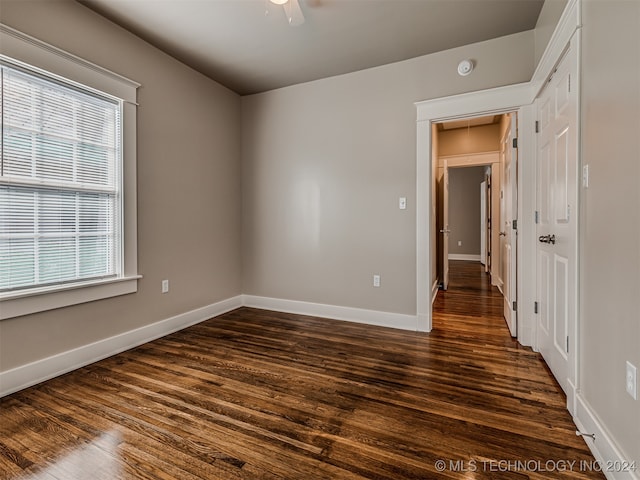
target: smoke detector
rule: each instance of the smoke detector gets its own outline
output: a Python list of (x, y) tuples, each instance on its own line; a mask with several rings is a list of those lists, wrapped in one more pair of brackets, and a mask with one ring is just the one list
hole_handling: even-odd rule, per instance
[(459, 75), (462, 76), (466, 76), (470, 74), (473, 70), (474, 68), (474, 64), (472, 60), (468, 59), (467, 59), (460, 62), (457, 69)]

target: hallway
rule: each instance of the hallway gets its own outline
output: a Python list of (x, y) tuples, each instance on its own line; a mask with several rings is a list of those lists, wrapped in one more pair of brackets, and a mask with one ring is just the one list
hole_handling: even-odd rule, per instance
[(484, 272), (484, 267), (481, 263), (471, 261), (449, 260), (449, 287), (447, 291), (440, 290), (434, 303), (434, 328), (439, 327), (436, 319), (440, 319), (441, 315), (435, 314), (449, 315), (454, 314), (477, 317), (481, 316), (501, 319), (503, 323), (503, 298), (499, 290), (490, 284), (490, 276)]
[[(569, 478), (605, 478), (601, 473), (587, 472), (586, 467), (596, 460), (588, 460), (586, 465), (582, 457), (587, 448), (582, 439), (574, 435), (575, 427), (566, 406), (566, 397), (548, 369), (541, 356), (528, 347), (524, 347), (511, 337), (503, 316), (503, 298), (497, 287), (491, 285), (489, 276), (479, 262), (461, 261), (450, 261), (450, 282), (448, 291), (439, 291), (433, 306), (433, 330), (430, 335), (451, 348), (449, 358), (453, 366), (457, 363), (461, 373), (453, 382), (459, 387), (474, 392), (467, 397), (470, 418), (482, 418), (483, 425), (517, 434), (513, 444), (523, 445), (531, 442), (529, 457), (552, 462), (575, 460), (580, 455)], [(495, 441), (488, 437), (475, 439), (479, 443)], [(558, 471), (545, 478), (561, 478)], [(519, 427), (515, 429), (514, 416)], [(564, 455), (558, 456), (558, 451), (564, 451)], [(514, 459), (523, 459), (517, 454)], [(514, 447), (514, 453), (521, 449)], [(473, 457), (473, 447), (469, 453)]]

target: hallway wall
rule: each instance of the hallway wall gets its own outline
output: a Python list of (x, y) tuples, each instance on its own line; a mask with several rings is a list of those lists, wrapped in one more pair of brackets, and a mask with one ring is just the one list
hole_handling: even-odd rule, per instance
[(439, 131), (439, 156), (458, 155), (494, 151), (499, 151), (500, 129), (500, 124), (492, 124), (490, 125), (479, 126), (468, 128), (461, 128), (450, 130)]

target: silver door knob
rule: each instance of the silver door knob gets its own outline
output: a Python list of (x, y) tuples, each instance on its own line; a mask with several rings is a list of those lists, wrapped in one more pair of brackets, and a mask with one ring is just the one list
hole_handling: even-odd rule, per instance
[(440, 232), (441, 233), (449, 234), (450, 232), (450, 230), (448, 229), (441, 229)]

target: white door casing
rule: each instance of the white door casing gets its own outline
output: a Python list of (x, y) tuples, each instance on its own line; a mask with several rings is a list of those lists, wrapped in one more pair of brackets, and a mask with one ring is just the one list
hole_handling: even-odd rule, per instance
[[(499, 213), (500, 204), (499, 200), (501, 180), (500, 155), (499, 150), (479, 153), (444, 156), (438, 157), (438, 186), (439, 190), (438, 203), (439, 212), (438, 219), (442, 222), (442, 216), (444, 167), (446, 160), (448, 168), (461, 168), (477, 166), (486, 167), (485, 180), (487, 186), (486, 195), (486, 201), (487, 209), (486, 214), (487, 224), (482, 230), (486, 229), (486, 249), (485, 272), (490, 272), (492, 285), (497, 285), (500, 276), (498, 272), (500, 259), (499, 240)], [(442, 259), (439, 253), (439, 279), (442, 283)], [(438, 223), (438, 239), (442, 238), (441, 233), (442, 225)], [(442, 247), (439, 242), (438, 252)]]
[[(524, 105), (530, 105), (533, 100), (531, 83), (526, 83), (501, 87), (490, 90), (463, 94), (416, 103), (417, 111), (416, 134), (416, 313), (418, 330), (428, 332), (432, 330), (431, 274), (433, 270), (432, 259), (429, 254), (430, 247), (439, 233), (430, 227), (433, 209), (431, 204), (433, 163), (435, 158), (432, 154), (432, 125), (439, 122), (463, 117), (496, 114), (517, 110)], [(492, 167), (492, 182), (494, 180)], [(526, 345), (532, 345), (529, 340)]]
[(517, 337), (517, 311), (516, 307), (517, 289), (517, 231), (514, 227), (514, 223), (517, 222), (517, 172), (518, 150), (514, 142), (517, 138), (517, 115), (513, 113), (508, 115), (509, 121), (503, 144), (504, 152), (503, 181), (503, 193), (501, 217), (502, 222), (501, 229), (501, 250), (503, 305), (504, 316), (512, 337)]
[(442, 286), (443, 290), (447, 290), (449, 282), (449, 236), (450, 232), (449, 227), (449, 172), (447, 159), (444, 160), (443, 181), (443, 199), (442, 222), (442, 229), (439, 231), (442, 236), (442, 265), (443, 271)]
[(499, 238), (498, 245), (499, 254), (496, 259), (498, 264), (496, 271), (496, 277), (497, 281), (496, 285), (500, 291), (504, 296), (504, 291), (505, 261), (504, 257), (505, 247), (505, 238), (506, 234), (505, 230), (506, 218), (506, 202), (505, 189), (507, 186), (507, 182), (505, 182), (505, 169), (506, 145), (507, 139), (505, 135), (505, 138), (501, 138), (500, 145), (500, 181), (498, 190), (499, 194), (499, 215), (496, 221), (496, 227), (498, 231)]
[(573, 40), (536, 102), (538, 122), (537, 149), (537, 222), (536, 235), (538, 239), (536, 251), (537, 269), (537, 299), (538, 304), (537, 347), (557, 380), (567, 395), (570, 406), (573, 387), (576, 383), (575, 370), (577, 344), (577, 278), (578, 204), (577, 189), (578, 167), (578, 100), (576, 84), (578, 70), (577, 50)]
[(486, 221), (483, 230), (485, 238), (486, 247), (485, 266), (485, 273), (489, 273), (491, 271), (492, 259), (492, 230), (493, 216), (492, 212), (493, 208), (492, 193), (492, 183), (493, 167), (489, 165), (485, 167), (485, 186), (486, 210), (485, 215)]
[(487, 260), (486, 262), (487, 252), (487, 184), (486, 180), (481, 183), (480, 188), (480, 244), (481, 254), (480, 252), (481, 263), (485, 268), (486, 272)]

